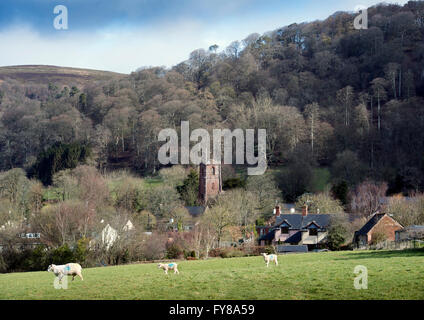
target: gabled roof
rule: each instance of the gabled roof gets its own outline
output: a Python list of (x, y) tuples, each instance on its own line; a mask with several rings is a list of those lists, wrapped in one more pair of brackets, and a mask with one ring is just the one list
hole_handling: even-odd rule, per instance
[(373, 215), (361, 229), (355, 232), (356, 235), (367, 235), (370, 231), (386, 214), (384, 213), (377, 213)]
[(280, 226), (285, 225), (289, 226), (287, 227), (292, 227), (292, 225), (286, 220), (285, 220), (281, 222)]
[(322, 227), (314, 221), (312, 221), (306, 225), (306, 228), (311, 228), (309, 227), (314, 226), (319, 229), (320, 228)]
[(284, 214), (276, 217), (276, 222), (274, 227), (279, 227), (285, 220), (291, 225), (291, 229), (298, 230), (306, 228), (312, 221), (317, 225), (322, 228), (326, 228), (330, 225), (331, 214), (309, 214), (306, 216), (302, 216), (302, 214)]

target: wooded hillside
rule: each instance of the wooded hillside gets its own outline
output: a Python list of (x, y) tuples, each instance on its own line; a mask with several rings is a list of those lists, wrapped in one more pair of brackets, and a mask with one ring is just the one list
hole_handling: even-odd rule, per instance
[(0, 68), (0, 170), (20, 167), (30, 170), (39, 155), (58, 142), (67, 144), (78, 142), (92, 147), (94, 158), (99, 169), (130, 168), (141, 174), (150, 174), (160, 168), (157, 162), (158, 132), (164, 128), (178, 128), (182, 120), (190, 120), (190, 128), (266, 128), (268, 133), (268, 158), (271, 166), (283, 166), (290, 169), (281, 181), (299, 181), (304, 184), (286, 197), (295, 197), (307, 190), (307, 182), (302, 182), (315, 166), (329, 167), (334, 184), (345, 182), (353, 186), (369, 177), (378, 181), (388, 181), (390, 193), (424, 189), (424, 1), (412, 1), (402, 7), (395, 5), (380, 5), (369, 9), (369, 30), (354, 30), (353, 25), (355, 14), (337, 13), (325, 20), (291, 25), (262, 35), (253, 34), (241, 41), (236, 41), (223, 50), (212, 44), (210, 48), (193, 51), (188, 59), (169, 70), (160, 67), (141, 70), (125, 76), (104, 73), (85, 82), (68, 76), (50, 78), (48, 84), (38, 81), (27, 81), (9, 70), (9, 77)]

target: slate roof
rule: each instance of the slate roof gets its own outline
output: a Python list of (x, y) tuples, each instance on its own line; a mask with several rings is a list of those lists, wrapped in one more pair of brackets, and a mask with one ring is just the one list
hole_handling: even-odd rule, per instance
[(311, 222), (314, 222), (322, 228), (327, 228), (330, 223), (331, 214), (309, 214), (306, 216), (302, 216), (302, 214), (283, 214), (275, 218), (276, 220), (274, 227), (279, 227), (285, 220), (291, 225), (290, 229), (298, 230), (306, 228)]
[(359, 230), (354, 233), (357, 235), (367, 235), (370, 230), (384, 217), (385, 213), (377, 213), (373, 215), (363, 227)]
[(203, 206), (187, 206), (186, 208), (191, 216), (193, 217), (197, 217), (203, 214), (205, 210), (205, 207)]
[(424, 232), (424, 225), (412, 225), (400, 230), (395, 231), (397, 232)]
[(263, 235), (259, 238), (259, 241), (263, 241), (261, 240), (267, 241), (271, 241), (273, 240), (275, 236), (275, 230), (276, 232), (275, 228), (274, 230), (269, 231), (267, 234)]
[(303, 232), (299, 231), (295, 233), (283, 242), (287, 243), (299, 243), (302, 239), (302, 233)]
[(406, 228), (408, 230), (420, 231), (418, 230), (424, 230), (424, 225), (413, 225)]

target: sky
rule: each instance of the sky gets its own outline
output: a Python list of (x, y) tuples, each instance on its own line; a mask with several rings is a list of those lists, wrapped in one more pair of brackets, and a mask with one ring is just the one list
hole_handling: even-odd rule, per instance
[[(290, 24), (324, 19), (337, 11), (353, 11), (359, 5), (370, 7), (383, 1), (379, 0), (212, 0), (47, 0), (0, 0), (0, 66), (39, 64), (105, 70), (123, 73), (129, 73), (143, 66), (163, 66), (170, 67), (187, 59), (192, 51), (201, 48), (206, 49), (216, 43), (222, 50), (234, 40), (242, 40), (252, 33), (262, 34)], [(54, 14), (54, 8), (58, 5), (64, 5), (68, 11), (68, 30), (54, 28), (54, 20), (59, 14)], [(406, 4), (407, 0), (386, 1), (386, 3)]]

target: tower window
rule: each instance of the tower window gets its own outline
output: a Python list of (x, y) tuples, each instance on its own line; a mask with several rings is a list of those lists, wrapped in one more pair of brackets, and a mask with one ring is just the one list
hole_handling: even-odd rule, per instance
[(212, 169), (212, 174), (215, 175), (216, 175), (216, 171), (214, 166)]

